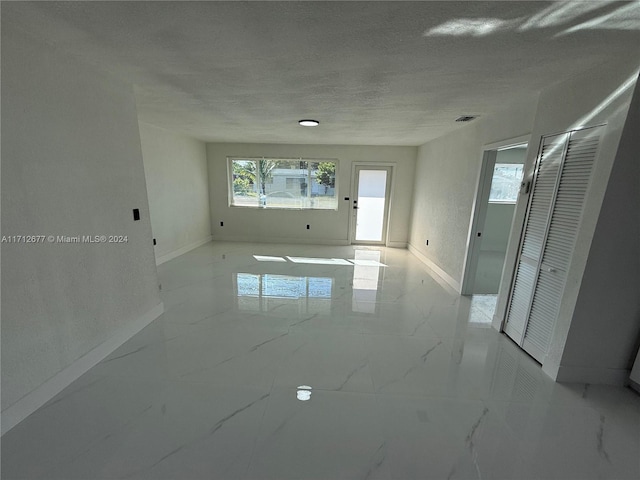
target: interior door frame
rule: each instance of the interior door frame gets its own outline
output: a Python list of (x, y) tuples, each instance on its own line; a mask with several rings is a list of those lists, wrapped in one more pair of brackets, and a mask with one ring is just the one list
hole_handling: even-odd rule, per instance
[[(395, 184), (395, 171), (396, 163), (390, 162), (353, 162), (351, 176), (351, 191), (349, 209), (349, 244), (387, 246), (389, 241), (389, 224), (393, 195)], [(364, 241), (356, 241), (355, 237), (356, 231), (356, 216), (354, 204), (357, 200), (359, 170), (384, 170), (388, 172), (387, 177), (387, 182), (385, 194), (385, 204), (383, 224), (382, 240), (378, 242)]]
[[(481, 166), (478, 173), (470, 223), (468, 232), (461, 286), (461, 295), (472, 295), (477, 269), (481, 243), (478, 233), (482, 234), (480, 227), (483, 227), (488, 209), (488, 201), (495, 163), (498, 150), (508, 149), (525, 143), (530, 147), (531, 134), (528, 134), (484, 145), (482, 155)], [(524, 223), (519, 226), (520, 235)], [(512, 224), (512, 237), (514, 224)]]

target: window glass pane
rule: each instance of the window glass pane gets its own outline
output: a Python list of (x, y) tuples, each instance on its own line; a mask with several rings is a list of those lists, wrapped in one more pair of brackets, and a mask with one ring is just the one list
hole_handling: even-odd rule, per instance
[(260, 205), (266, 208), (309, 208), (308, 195), (308, 161), (279, 159), (277, 160), (267, 160), (265, 159), (261, 170), (265, 179), (264, 188), (260, 196)]
[(232, 160), (232, 205), (241, 206), (258, 206), (258, 179), (256, 175), (257, 171), (257, 161), (251, 160)]
[(324, 161), (326, 162), (311, 162), (310, 168), (311, 178), (311, 208), (322, 209), (337, 209), (337, 195), (335, 187), (336, 169), (336, 162)]
[(495, 164), (489, 199), (490, 202), (511, 203), (515, 203), (517, 198), (523, 176), (523, 165), (519, 164), (499, 164)]

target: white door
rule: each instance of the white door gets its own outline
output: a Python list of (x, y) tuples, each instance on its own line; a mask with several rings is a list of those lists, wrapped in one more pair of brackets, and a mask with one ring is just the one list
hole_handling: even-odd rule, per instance
[(546, 137), (542, 139), (532, 186), (514, 280), (511, 289), (505, 328), (505, 332), (537, 360), (542, 363), (547, 352), (555, 324), (578, 229), (581, 221), (583, 206), (599, 141), (600, 126)]
[(352, 243), (365, 244), (385, 244), (387, 235), (389, 192), (391, 177), (391, 167), (363, 166), (355, 166), (355, 193), (352, 205)]

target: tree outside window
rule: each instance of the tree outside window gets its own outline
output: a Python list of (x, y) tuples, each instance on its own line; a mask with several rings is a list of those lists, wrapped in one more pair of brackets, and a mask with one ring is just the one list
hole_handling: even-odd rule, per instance
[(310, 161), (302, 159), (230, 159), (232, 175), (231, 189), (232, 193), (231, 205), (236, 206), (293, 209), (337, 209), (337, 195), (335, 189), (335, 179), (337, 167), (337, 161)]
[(335, 187), (335, 176), (336, 164), (332, 162), (321, 162), (317, 164), (316, 177), (316, 181), (321, 185), (325, 186), (325, 194), (327, 193), (329, 188)]

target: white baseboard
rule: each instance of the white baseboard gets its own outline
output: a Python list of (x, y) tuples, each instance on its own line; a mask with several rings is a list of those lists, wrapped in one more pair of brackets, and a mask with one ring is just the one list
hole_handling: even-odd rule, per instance
[(432, 261), (425, 256), (419, 251), (410, 243), (408, 243), (408, 247), (409, 251), (421, 261), (427, 268), (435, 273), (439, 277), (446, 282), (447, 286), (454, 289), (457, 293), (461, 293), (461, 287), (460, 283), (451, 276)]
[(587, 367), (566, 367), (560, 366), (555, 381), (563, 383), (585, 383), (601, 385), (624, 386), (629, 383), (630, 370), (624, 369), (591, 368)]
[(213, 241), (230, 242), (269, 243), (294, 244), (326, 245), (337, 246), (343, 246), (350, 245), (349, 239), (321, 239), (313, 237), (308, 238), (300, 237), (263, 237), (249, 238), (246, 236), (213, 236)]
[(164, 304), (160, 303), (134, 321), (118, 330), (110, 338), (87, 353), (45, 382), (27, 394), (2, 412), (1, 433), (3, 435), (54, 397), (73, 382), (109, 355), (125, 342), (162, 314), (164, 310)]
[[(328, 245), (333, 246), (346, 246), (351, 245), (349, 239), (324, 239), (299, 237), (295, 238), (289, 237), (270, 237), (248, 238), (245, 236), (213, 236), (212, 241), (231, 242), (246, 242), (294, 244)], [(389, 241), (386, 245), (387, 247), (405, 249), (407, 248), (407, 242)]]
[(200, 246), (212, 241), (212, 236), (210, 235), (197, 241), (182, 247), (169, 253), (163, 255), (156, 258), (156, 266), (164, 263), (188, 252)]
[(392, 248), (396, 248), (405, 249), (407, 248), (407, 244), (406, 242), (390, 241), (388, 241), (386, 246)]

